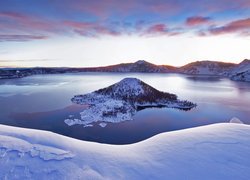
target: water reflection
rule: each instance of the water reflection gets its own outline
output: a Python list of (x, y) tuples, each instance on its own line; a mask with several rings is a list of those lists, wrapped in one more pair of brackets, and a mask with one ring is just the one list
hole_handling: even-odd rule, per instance
[(215, 76), (207, 76), (203, 75), (191, 76), (187, 75), (186, 78), (187, 79), (193, 81), (200, 82), (198, 81), (205, 82), (216, 82), (221, 80), (221, 77)]

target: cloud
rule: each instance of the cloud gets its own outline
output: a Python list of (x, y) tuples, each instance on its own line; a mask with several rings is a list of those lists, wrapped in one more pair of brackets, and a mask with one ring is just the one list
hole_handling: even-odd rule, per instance
[(212, 28), (208, 30), (209, 34), (216, 35), (226, 34), (231, 33), (239, 33), (243, 35), (248, 35), (250, 32), (250, 18), (245, 18), (247, 19), (242, 19), (234, 21), (231, 22), (223, 26), (215, 27)]
[[(8, 1), (0, 2), (0, 34), (20, 34), (43, 35), (47, 37), (67, 36), (76, 35), (88, 37), (99, 37), (103, 35), (116, 36), (126, 34), (153, 36), (169, 36), (178, 35), (185, 32), (190, 32), (199, 31), (199, 35), (211, 34), (216, 35), (238, 31), (244, 27), (236, 28), (229, 24), (215, 27), (208, 27), (207, 32), (200, 28), (212, 25), (217, 18), (223, 21), (223, 17), (220, 12), (231, 15), (242, 13), (244, 15), (246, 9), (250, 7), (249, 0), (240, 0), (236, 1), (230, 0), (223, 0), (219, 1), (213, 0), (202, 2), (198, 0), (183, 1), (169, 0), (159, 0), (155, 1), (149, 0), (128, 0), (124, 1), (110, 0), (76, 0), (72, 1), (66, 0), (55, 0), (48, 3), (41, 2), (29, 3), (25, 1), (21, 3), (14, 0), (12, 2)], [(184, 18), (191, 14), (199, 15), (202, 14), (207, 16), (193, 16)], [(243, 30), (241, 34), (249, 34), (248, 30)], [(172, 27), (181, 27), (182, 29)], [(227, 20), (230, 18), (225, 16)], [(112, 22), (119, 22), (115, 24)], [(209, 17), (212, 16), (213, 20)], [(21, 41), (17, 38), (16, 40)]]
[(183, 1), (169, 0), (159, 0), (155, 1), (151, 0), (128, 0), (124, 1), (112, 0), (101, 0), (103, 1), (95, 0), (76, 0), (72, 1), (64, 0), (59, 1), (55, 1), (54, 5), (65, 9), (66, 10), (88, 13), (97, 17), (101, 18), (108, 18), (113, 15), (117, 15), (121, 16), (126, 15), (134, 15), (140, 13), (152, 14), (171, 15), (183, 14), (191, 12), (194, 13), (222, 12), (226, 10), (242, 10), (250, 7), (249, 0), (219, 0), (221, 1), (215, 0), (208, 0), (204, 1), (196, 0)]
[(191, 17), (190, 17), (186, 19), (186, 25), (191, 26), (195, 26), (209, 23), (211, 20), (211, 18), (209, 17), (195, 16)]
[(102, 25), (96, 22), (94, 23), (88, 22), (84, 22), (68, 21), (64, 21), (63, 23), (66, 27), (71, 29), (74, 32), (82, 36), (93, 37), (97, 37), (101, 35), (106, 35), (115, 36), (120, 35), (120, 32), (117, 31), (111, 28), (113, 27)]
[(151, 26), (146, 30), (147, 35), (148, 34), (164, 34), (168, 33), (168, 29), (166, 25), (164, 24), (155, 24)]
[(16, 12), (10, 12), (6, 11), (8, 12), (0, 12), (0, 17), (7, 18), (17, 19), (22, 20), (27, 20), (28, 18), (29, 17), (24, 15), (24, 14)]
[(48, 34), (52, 33), (53, 34), (58, 33), (60, 28), (57, 22), (54, 22), (43, 18), (39, 16), (31, 15), (25, 14), (27, 13), (9, 12), (0, 12), (0, 22), (1, 20), (0, 29), (0, 33), (17, 34), (44, 34), (44, 33)]
[(138, 11), (141, 12), (166, 12), (164, 13), (171, 11), (177, 7), (176, 3), (174, 1), (170, 0), (161, 1), (143, 0), (128, 0), (124, 1), (110, 0), (101, 0), (103, 1), (95, 0), (88, 1), (84, 0), (76, 0), (74, 1), (65, 1), (63, 2), (67, 5), (65, 6), (68, 7), (74, 10), (83, 11), (99, 17), (104, 18), (114, 14), (124, 15), (137, 13)]
[(37, 40), (41, 40), (48, 39), (48, 36), (38, 35), (0, 35), (0, 42), (9, 41), (26, 41)]
[(32, 59), (18, 60), (14, 60), (10, 59), (8, 60), (0, 60), (1, 63), (10, 62), (46, 62), (49, 61), (47, 62), (54, 61), (58, 61), (54, 59)]
[(166, 24), (160, 23), (157, 24), (154, 24), (150, 26), (143, 31), (142, 34), (144, 36), (159, 36), (164, 35), (169, 36), (173, 36), (178, 35), (183, 33), (181, 32), (176, 29), (172, 29), (168, 28)]

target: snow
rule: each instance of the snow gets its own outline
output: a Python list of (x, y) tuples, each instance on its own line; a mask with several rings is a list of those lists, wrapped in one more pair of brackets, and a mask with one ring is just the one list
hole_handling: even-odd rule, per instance
[(241, 63), (237, 64), (229, 64), (220, 62), (210, 61), (200, 61), (192, 63), (191, 63), (180, 68), (179, 71), (181, 73), (196, 75), (214, 75), (218, 76), (227, 77), (235, 81), (241, 81), (250, 82), (250, 60), (244, 59)]
[(232, 74), (230, 78), (233, 80), (237, 81), (241, 81), (250, 82), (250, 67), (249, 70), (248, 70), (244, 72), (241, 72), (233, 75)]
[(65, 123), (70, 126), (75, 125), (82, 125), (85, 127), (89, 127), (85, 125), (100, 121), (103, 122), (120, 123), (118, 122), (133, 120), (133, 116), (136, 112), (135, 108), (133, 107), (128, 103), (122, 100), (117, 100), (106, 96), (100, 95), (96, 95), (95, 93), (91, 93), (86, 95), (80, 100), (82, 104), (93, 104), (80, 113), (81, 119), (72, 118), (72, 119), (69, 118), (64, 120)]
[(73, 118), (75, 116), (73, 115), (69, 115), (69, 118)]
[(84, 126), (84, 121), (83, 121), (79, 119), (65, 119), (64, 122), (69, 126), (76, 125), (74, 124), (82, 125), (83, 124)]
[(107, 123), (101, 122), (103, 123), (99, 123), (99, 127), (100, 126), (103, 128), (107, 126)]
[(230, 123), (233, 123), (244, 124), (241, 120), (236, 117), (233, 117), (230, 121)]
[(86, 124), (88, 125), (84, 125), (84, 127), (93, 127), (93, 125), (91, 124)]
[(174, 179), (250, 179), (250, 125), (230, 123), (222, 123), (160, 134), (139, 143), (127, 145), (111, 145), (88, 142), (77, 140), (53, 133), (39, 130), (34, 130), (0, 125), (0, 179), (133, 179)]
[(228, 73), (229, 78), (235, 81), (241, 81), (250, 82), (250, 60), (245, 59), (244, 61), (243, 61), (234, 68)]
[(28, 142), (24, 140), (15, 138), (10, 136), (1, 135), (0, 148), (1, 146), (1, 158), (3, 158), (10, 152), (14, 152), (12, 151), (18, 152), (19, 156), (24, 156), (24, 154), (29, 154), (32, 158), (37, 157), (41, 159), (46, 161), (49, 160), (61, 160), (74, 157), (75, 156), (71, 153), (67, 151), (60, 149), (48, 146), (36, 144), (31, 144)]
[(234, 75), (238, 73), (246, 72), (246, 71), (250, 70), (250, 60), (245, 59), (245, 60), (240, 63), (234, 68), (232, 70), (230, 73), (233, 75)]
[(221, 75), (225, 74), (232, 69), (233, 65), (229, 66), (223, 66), (223, 64), (222, 62), (210, 61), (198, 61), (189, 64), (182, 67), (181, 67), (180, 71), (181, 73), (197, 75)]
[(144, 93), (144, 90), (141, 84), (141, 81), (139, 79), (133, 78), (124, 78), (124, 79), (117, 83), (112, 86), (112, 92), (115, 94), (127, 94), (129, 93), (137, 96)]

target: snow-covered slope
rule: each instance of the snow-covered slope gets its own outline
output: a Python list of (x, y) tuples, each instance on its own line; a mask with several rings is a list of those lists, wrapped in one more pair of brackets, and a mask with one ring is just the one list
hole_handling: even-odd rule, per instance
[(250, 60), (246, 59), (244, 60), (233, 68), (230, 72), (232, 75), (239, 73), (245, 72), (249, 70), (250, 70)]
[(232, 80), (241, 81), (245, 81), (250, 82), (250, 60), (245, 59), (244, 61), (243, 61), (235, 67), (230, 71), (229, 70), (228, 75)]
[(237, 64), (227, 63), (212, 61), (199, 61), (191, 63), (179, 68), (178, 72), (187, 74), (198, 75), (214, 75), (228, 77), (233, 80), (238, 81), (243, 81), (250, 82), (250, 60), (244, 59), (241, 63)]
[(135, 72), (156, 73), (164, 73), (175, 72), (176, 68), (176, 67), (171, 66), (167, 65), (156, 65), (148, 62), (144, 60), (139, 60), (133, 63), (124, 63), (113, 65), (103, 67), (85, 68), (86, 71), (101, 72)]
[(250, 126), (241, 124), (228, 123), (224, 123), (171, 132), (160, 134), (149, 139), (135, 144), (127, 145), (108, 145), (82, 141), (66, 137), (46, 131), (34, 130), (20, 128), (0, 125), (0, 179), (107, 179), (207, 179), (240, 179), (245, 180), (250, 179)]
[(250, 82), (250, 69), (244, 72), (238, 73), (230, 76), (231, 79), (237, 81), (241, 81)]
[(128, 120), (132, 120), (137, 110), (141, 107), (166, 107), (182, 109), (188, 110), (196, 106), (193, 102), (183, 101), (178, 100), (176, 95), (164, 92), (161, 92), (140, 80), (135, 78), (125, 78), (119, 82), (112, 85), (108, 87), (98, 90), (88, 94), (82, 95), (77, 95), (72, 98), (72, 102), (79, 104), (89, 105), (90, 106), (80, 113), (82, 119), (71, 118), (65, 119), (64, 122), (70, 126), (77, 124), (83, 125), (86, 127), (92, 123), (97, 121), (102, 122), (109, 122), (116, 123)]
[(182, 73), (196, 75), (222, 75), (232, 70), (232, 69), (235, 65), (236, 64), (228, 63), (213, 61), (195, 61), (197, 62), (193, 62), (179, 68), (179, 72)]

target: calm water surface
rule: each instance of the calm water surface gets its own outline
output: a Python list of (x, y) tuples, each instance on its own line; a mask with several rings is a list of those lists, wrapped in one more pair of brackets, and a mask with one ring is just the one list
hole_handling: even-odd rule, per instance
[[(40, 75), (32, 76), (20, 79), (0, 80), (0, 123), (8, 125), (38, 129), (48, 130), (68, 136), (84, 140), (115, 144), (126, 144), (140, 141), (162, 132), (170, 131), (221, 122), (228, 122), (231, 118), (236, 117), (246, 124), (250, 124), (250, 83), (236, 82), (222, 78), (201, 76), (197, 77), (184, 75), (170, 74), (139, 74), (99, 73), (77, 73), (79, 74)], [(151, 85), (159, 90), (177, 94), (179, 98), (189, 100), (198, 104), (197, 107), (189, 111), (183, 111), (176, 109), (160, 108), (162, 109), (153, 108), (140, 111), (135, 115), (134, 120), (115, 124), (109, 123), (103, 128), (96, 124), (92, 127), (84, 128), (82, 125), (68, 126), (63, 121), (70, 115), (74, 115), (79, 118), (79, 114), (85, 107), (78, 105), (73, 105), (70, 100), (74, 95), (87, 93), (110, 85), (126, 77), (136, 77)]]

